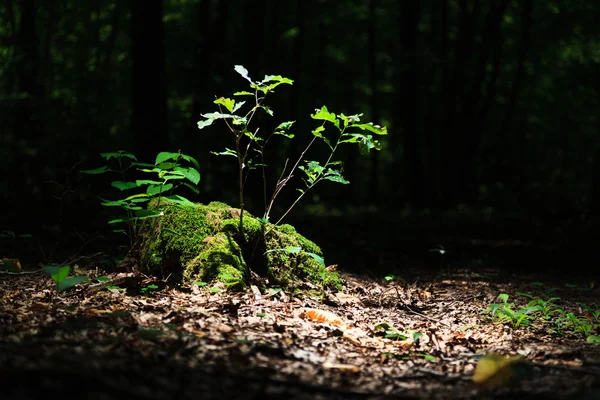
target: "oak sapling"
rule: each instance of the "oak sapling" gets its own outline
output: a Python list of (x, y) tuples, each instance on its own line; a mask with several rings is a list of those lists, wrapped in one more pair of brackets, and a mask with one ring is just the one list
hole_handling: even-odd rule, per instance
[[(282, 173), (272, 189), (271, 196), (267, 197), (267, 189), (265, 153), (266, 146), (273, 137), (279, 135), (291, 140), (295, 135), (290, 131), (295, 121), (281, 122), (273, 131), (265, 133), (258, 128), (248, 129), (250, 123), (259, 109), (273, 117), (274, 111), (264, 104), (266, 97), (281, 85), (293, 85), (293, 80), (277, 75), (267, 75), (261, 80), (254, 80), (249, 77), (248, 72), (243, 66), (238, 65), (233, 69), (249, 83), (250, 91), (241, 91), (233, 93), (234, 97), (245, 96), (251, 98), (251, 104), (246, 105), (247, 101), (237, 101), (231, 98), (220, 97), (213, 102), (220, 108), (217, 112), (202, 114), (203, 120), (198, 122), (198, 128), (203, 129), (217, 120), (223, 120), (234, 138), (234, 149), (227, 148), (223, 151), (212, 153), (221, 156), (231, 156), (236, 158), (237, 164), (240, 213), (239, 229), (241, 238), (245, 240), (243, 224), (244, 210), (244, 188), (250, 171), (254, 169), (262, 169), (264, 201), (264, 210), (261, 222), (265, 225), (270, 221), (272, 209), (276, 198), (298, 170), (302, 171), (304, 187), (296, 189), (301, 193), (285, 212), (263, 233), (265, 234), (278, 225), (307, 192), (320, 182), (326, 180), (343, 184), (349, 184), (342, 174), (342, 163), (333, 159), (340, 144), (355, 144), (359, 146), (362, 153), (367, 153), (371, 150), (379, 150), (382, 145), (370, 134), (387, 135), (387, 128), (371, 123), (360, 123), (361, 114), (349, 115), (331, 113), (326, 106), (316, 109), (311, 118), (321, 122), (312, 132), (312, 138), (297, 159), (292, 164), (288, 158), (285, 162)], [(316, 141), (320, 141), (328, 147), (329, 153), (324, 163), (304, 159), (308, 151)], [(325, 135), (326, 128), (333, 126), (335, 133), (331, 139)]]

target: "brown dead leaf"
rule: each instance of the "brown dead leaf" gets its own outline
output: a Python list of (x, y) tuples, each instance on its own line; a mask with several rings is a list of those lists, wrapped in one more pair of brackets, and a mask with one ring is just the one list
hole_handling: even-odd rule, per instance
[(330, 323), (330, 324), (338, 326), (344, 326), (345, 322), (339, 317), (333, 313), (328, 311), (315, 309), (306, 309), (303, 316), (307, 319), (318, 322)]

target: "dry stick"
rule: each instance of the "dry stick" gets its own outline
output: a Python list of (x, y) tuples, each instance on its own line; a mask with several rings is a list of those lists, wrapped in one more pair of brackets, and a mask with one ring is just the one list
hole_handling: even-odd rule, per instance
[[(397, 287), (392, 288), (395, 289), (398, 297), (398, 302), (395, 304), (401, 303), (402, 307), (404, 308), (411, 313), (412, 313), (421, 317), (429, 320), (445, 327), (450, 328), (451, 326), (439, 320), (434, 318), (418, 312), (411, 309), (405, 302), (400, 299), (400, 295), (398, 291)], [(393, 290), (391, 289), (387, 289), (389, 290), (384, 291), (380, 297), (380, 306), (381, 304), (381, 297), (388, 291)]]

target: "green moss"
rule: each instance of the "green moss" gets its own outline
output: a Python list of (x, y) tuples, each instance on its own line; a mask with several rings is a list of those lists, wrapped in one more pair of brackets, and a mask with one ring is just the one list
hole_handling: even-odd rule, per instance
[[(213, 202), (207, 205), (199, 204), (193, 207), (183, 207), (163, 200), (160, 204), (156, 201), (150, 202), (150, 207), (155, 209), (160, 208), (163, 216), (151, 220), (140, 230), (139, 255), (148, 272), (182, 271), (184, 280), (190, 281), (221, 282), (230, 287), (241, 289), (245, 287), (249, 277), (249, 269), (269, 279), (269, 281), (287, 287), (298, 287), (307, 279), (317, 284), (339, 289), (341, 285), (338, 274), (328, 271), (305, 252), (322, 255), (322, 251), (316, 244), (297, 233), (292, 225), (283, 225), (273, 228), (272, 224), (266, 227), (267, 234), (263, 236), (263, 227), (260, 220), (248, 213), (244, 212), (244, 241), (239, 235), (239, 218), (240, 210), (218, 202)], [(273, 249), (284, 249), (289, 246), (300, 247), (302, 251), (295, 254), (284, 251), (266, 252)]]

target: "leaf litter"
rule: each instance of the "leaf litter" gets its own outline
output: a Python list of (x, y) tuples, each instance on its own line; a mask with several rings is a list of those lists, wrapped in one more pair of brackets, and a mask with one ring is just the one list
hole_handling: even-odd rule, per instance
[[(524, 276), (506, 282), (475, 274), (445, 272), (413, 284), (398, 280), (390, 281), (340, 272), (346, 285), (343, 292), (310, 296), (311, 291), (292, 293), (276, 288), (260, 289), (255, 286), (241, 294), (194, 285), (158, 285), (142, 293), (138, 287), (148, 287), (152, 280), (131, 274), (103, 274), (119, 284), (85, 284), (57, 294), (50, 278), (41, 274), (0, 274), (0, 370), (7, 398), (20, 399), (73, 391), (97, 394), (87, 398), (193, 398), (200, 390), (204, 398), (236, 398), (288, 396), (299, 398), (384, 398), (388, 397), (425, 398), (512, 398), (525, 395), (554, 398), (586, 393), (600, 393), (600, 348), (572, 335), (553, 335), (551, 325), (539, 320), (531, 326), (514, 329), (510, 324), (489, 322), (481, 313), (500, 294), (531, 290), (531, 280)], [(569, 286), (560, 289), (563, 304), (575, 307), (583, 295)], [(587, 303), (597, 302), (597, 292), (585, 293)]]

